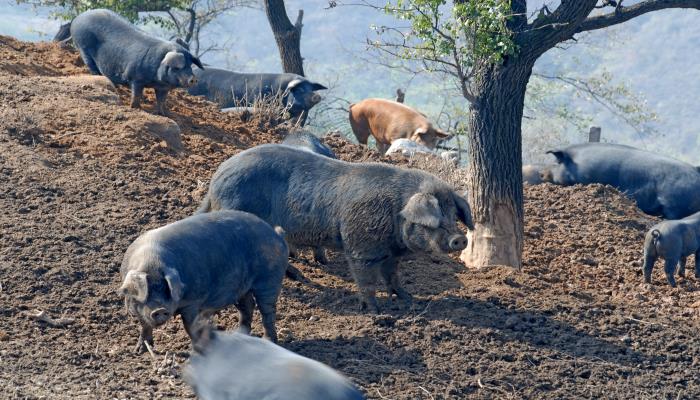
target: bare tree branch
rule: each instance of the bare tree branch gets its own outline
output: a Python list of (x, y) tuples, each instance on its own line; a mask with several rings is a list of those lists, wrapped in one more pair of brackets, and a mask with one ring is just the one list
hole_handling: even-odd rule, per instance
[(590, 17), (585, 20), (576, 28), (575, 33), (600, 29), (624, 22), (649, 12), (672, 8), (687, 8), (700, 9), (700, 0), (648, 0), (626, 7), (616, 7), (614, 11), (600, 16)]

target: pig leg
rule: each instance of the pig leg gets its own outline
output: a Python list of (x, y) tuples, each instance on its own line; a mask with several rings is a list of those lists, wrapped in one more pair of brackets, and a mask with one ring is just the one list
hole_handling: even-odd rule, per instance
[(183, 322), (184, 327), (188, 335), (191, 339), (193, 345), (198, 342), (199, 336), (200, 331), (196, 329), (197, 327), (195, 323), (199, 316), (199, 310), (193, 307), (189, 307), (180, 311), (180, 315)]
[(274, 343), (277, 343), (277, 338), (275, 322), (276, 322), (276, 304), (281, 288), (279, 286), (275, 288), (271, 288), (253, 289), (255, 300), (262, 315), (262, 321), (264, 332), (264, 337)]
[(360, 311), (363, 312), (368, 310), (373, 313), (379, 314), (380, 310), (376, 298), (376, 286), (378, 267), (376, 264), (368, 265), (356, 260), (350, 260), (350, 268), (351, 272), (360, 292)]
[(136, 82), (132, 82), (131, 85), (132, 94), (131, 97), (131, 102), (130, 107), (133, 108), (140, 108), (140, 103), (143, 95), (143, 91), (144, 87), (142, 84)]
[(386, 144), (376, 141), (377, 150), (383, 155), (386, 154), (386, 153), (390, 146)]
[(683, 277), (685, 277), (685, 271), (686, 261), (686, 257), (682, 257), (680, 260), (680, 262), (678, 272), (678, 276)]
[(412, 296), (400, 286), (397, 263), (395, 258), (391, 257), (383, 263), (380, 270), (387, 287), (388, 300), (391, 304), (393, 294), (396, 294), (399, 299), (405, 301), (409, 306), (412, 302)]
[(647, 283), (651, 283), (652, 272), (656, 258), (652, 255), (647, 252), (645, 252), (644, 257), (643, 267), (644, 281)]
[(290, 264), (286, 267), (285, 273), (286, 277), (290, 279), (291, 280), (301, 282), (307, 282), (308, 280), (303, 274), (300, 270)]
[(328, 261), (326, 257), (325, 251), (323, 247), (314, 247), (314, 253), (313, 251), (315, 261), (323, 265), (327, 265)]
[(239, 313), (239, 326), (238, 331), (246, 334), (250, 334), (254, 310), (255, 306), (255, 301), (252, 292), (248, 291), (236, 304), (237, 309), (238, 307)]
[(290, 243), (286, 243), (288, 244), (289, 253), (289, 257), (294, 258), (298, 258), (298, 254), (299, 252), (296, 245)]
[(165, 116), (167, 115), (166, 101), (169, 90), (170, 89), (158, 88), (155, 91), (157, 103), (158, 114)]
[(141, 354), (147, 350), (145, 343), (147, 343), (152, 347), (154, 346), (153, 335), (153, 328), (145, 323), (142, 323), (141, 330), (134, 352), (137, 354)]
[(665, 260), (665, 273), (668, 281), (671, 286), (674, 287), (676, 286), (676, 282), (674, 276), (675, 271), (677, 266), (679, 262), (679, 259), (675, 257), (670, 257)]
[(82, 58), (85, 62), (86, 65), (90, 71), (92, 75), (101, 75), (101, 73), (94, 60), (94, 59), (85, 52), (82, 50), (78, 51), (80, 52)]

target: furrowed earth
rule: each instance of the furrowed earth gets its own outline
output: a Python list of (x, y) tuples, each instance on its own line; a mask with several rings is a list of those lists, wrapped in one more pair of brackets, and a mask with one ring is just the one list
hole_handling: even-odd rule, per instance
[[(545, 184), (525, 187), (525, 222), (524, 264), (521, 272), (501, 266), (477, 271), (465, 268), (456, 256), (417, 256), (400, 260), (402, 282), (415, 297), (412, 308), (397, 304), (388, 308), (384, 291), (378, 298), (386, 314), (375, 316), (360, 313), (354, 285), (341, 254), (331, 253), (327, 267), (315, 263), (309, 251), (290, 261), (309, 279), (308, 283), (286, 280), (278, 306), (278, 328), (281, 346), (342, 371), (372, 399), (550, 398), (689, 399), (700, 398), (699, 284), (689, 259), (689, 273), (674, 290), (667, 284), (660, 263), (655, 267), (652, 286), (642, 283), (641, 260), (644, 231), (658, 220), (645, 214), (616, 190), (601, 185), (561, 187)], [(15, 399), (99, 399), (194, 398), (194, 394), (181, 378), (191, 346), (178, 317), (155, 331), (154, 355), (132, 353), (138, 334), (138, 324), (126, 314), (118, 294), (120, 261), (127, 246), (142, 232), (191, 215), (204, 195), (211, 174), (223, 160), (250, 146), (282, 140), (287, 130), (267, 118), (219, 113), (214, 105), (176, 90), (171, 94), (169, 118), (155, 116), (152, 91), (142, 111), (129, 109), (126, 89), (114, 89), (99, 78), (80, 76), (87, 73), (76, 53), (48, 43), (26, 43), (0, 36), (0, 316), (0, 397)], [(439, 162), (379, 156), (336, 135), (323, 139), (347, 161), (378, 161), (429, 170), (462, 189), (463, 173)], [(233, 309), (220, 312), (215, 321), (221, 329), (235, 329), (238, 315)], [(259, 314), (254, 322), (253, 335), (262, 335)]]

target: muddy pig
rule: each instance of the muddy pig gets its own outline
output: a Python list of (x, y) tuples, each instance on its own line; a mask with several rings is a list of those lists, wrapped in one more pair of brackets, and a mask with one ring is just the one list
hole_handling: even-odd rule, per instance
[(640, 209), (648, 214), (662, 216), (666, 219), (679, 219), (700, 211), (700, 174), (694, 166), (669, 157), (623, 145), (604, 143), (586, 143), (569, 146), (563, 149), (548, 151), (557, 158), (557, 164), (543, 174), (543, 180), (561, 185), (587, 184), (596, 183), (611, 185), (635, 200)]
[[(305, 131), (299, 131), (297, 132), (291, 133), (283, 140), (281, 144), (292, 146), (304, 150), (310, 151), (317, 154), (331, 158), (337, 159), (337, 157), (333, 151), (318, 138), (314, 135)], [(328, 262), (325, 251), (322, 247), (313, 247), (314, 260), (321, 264), (327, 264)], [(291, 254), (294, 258), (297, 253), (297, 249), (290, 248)]]
[(364, 396), (349, 380), (331, 368), (319, 362), (306, 358), (265, 340), (237, 333), (203, 332), (196, 348), (202, 353), (193, 356), (185, 372), (185, 379), (192, 387), (198, 398), (205, 400), (251, 400), (255, 399), (278, 400), (307, 400), (312, 399), (335, 400), (362, 400)]
[(169, 90), (178, 87), (187, 87), (193, 85), (196, 81), (192, 68), (192, 63), (203, 70), (202, 63), (177, 41), (169, 42), (146, 34), (115, 13), (105, 9), (97, 9), (84, 12), (75, 18), (70, 25), (70, 35), (84, 62), (93, 74), (106, 76), (115, 85), (129, 85), (132, 92), (131, 107), (139, 108), (144, 87), (153, 87), (155, 91), (159, 114), (166, 114), (166, 100)]
[(695, 255), (695, 277), (700, 279), (700, 212), (679, 220), (668, 220), (655, 225), (648, 231), (645, 237), (643, 270), (645, 283), (651, 283), (651, 274), (655, 261), (659, 258), (663, 258), (665, 262), (665, 273), (670, 286), (675, 287), (676, 283), (674, 275), (679, 264), (678, 275), (685, 277), (685, 270), (686, 258), (691, 255)]
[(141, 324), (141, 330), (136, 349), (137, 353), (145, 350), (144, 342), (153, 345), (152, 330), (176, 315), (181, 316), (185, 329), (192, 340), (196, 340), (193, 324), (197, 317), (207, 317), (216, 311), (234, 304), (240, 311), (240, 330), (249, 333), (256, 301), (261, 313), (265, 336), (276, 342), (275, 320), (276, 316), (276, 304), (287, 265), (288, 248), (281, 235), (261, 219), (251, 214), (237, 211), (224, 211), (209, 214), (200, 214), (148, 231), (137, 238), (127, 249), (121, 267), (122, 286), (117, 290), (125, 299), (125, 304), (129, 313), (137, 318)]
[(396, 257), (409, 252), (425, 252), (444, 253), (463, 250), (468, 241), (456, 225), (457, 218), (470, 229), (474, 229), (469, 204), (447, 184), (425, 172), (401, 168), (379, 163), (352, 163), (332, 159), (284, 145), (267, 144), (255, 147), (242, 152), (225, 161), (214, 174), (207, 194), (199, 210), (203, 212), (225, 209), (236, 209), (253, 213), (275, 226), (281, 226), (286, 232), (288, 241), (292, 247), (321, 247), (338, 249), (343, 251), (360, 291), (362, 309), (370, 308), (374, 312), (380, 312), (375, 296), (377, 278), (381, 275), (387, 286), (389, 298), (394, 294), (410, 303), (411, 297), (399, 284)]

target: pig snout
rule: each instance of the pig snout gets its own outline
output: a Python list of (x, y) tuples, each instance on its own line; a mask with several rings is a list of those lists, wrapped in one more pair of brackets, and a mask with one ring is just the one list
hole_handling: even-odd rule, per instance
[(182, 85), (186, 87), (190, 87), (194, 86), (197, 82), (197, 80), (195, 76), (191, 76), (183, 79)]
[(197, 82), (197, 78), (193, 75), (189, 75), (191, 76), (182, 76), (178, 78), (179, 86), (182, 87), (188, 88), (194, 86)]
[(152, 311), (150, 316), (153, 321), (158, 325), (164, 324), (170, 317), (170, 312), (164, 308), (159, 308), (157, 309)]
[(457, 235), (453, 235), (449, 237), (448, 242), (449, 249), (453, 251), (460, 251), (466, 248), (467, 244), (467, 240), (466, 236), (458, 234)]
[(316, 104), (322, 100), (320, 99), (322, 99), (320, 95), (316, 93), (313, 93), (311, 97), (311, 100), (312, 104)]

